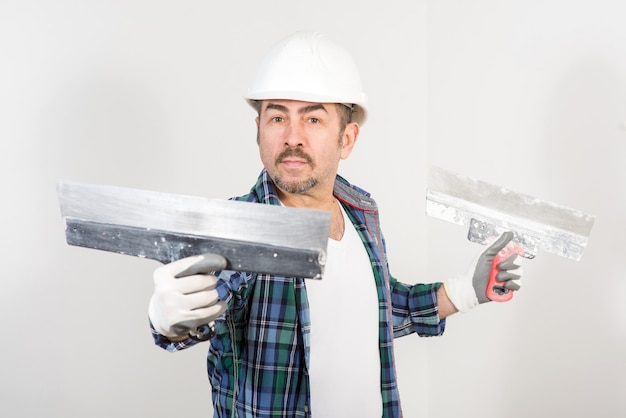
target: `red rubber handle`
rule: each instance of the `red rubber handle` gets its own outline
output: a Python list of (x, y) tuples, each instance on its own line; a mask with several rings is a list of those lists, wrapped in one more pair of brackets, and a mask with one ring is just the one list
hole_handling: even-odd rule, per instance
[(514, 292), (504, 287), (502, 282), (497, 281), (496, 277), (499, 272), (497, 265), (511, 256), (511, 255), (516, 254), (524, 257), (524, 251), (521, 245), (518, 243), (511, 241), (508, 245), (501, 250), (493, 259), (491, 269), (490, 275), (487, 286), (486, 293), (487, 298), (493, 301), (502, 302), (509, 301), (513, 296)]

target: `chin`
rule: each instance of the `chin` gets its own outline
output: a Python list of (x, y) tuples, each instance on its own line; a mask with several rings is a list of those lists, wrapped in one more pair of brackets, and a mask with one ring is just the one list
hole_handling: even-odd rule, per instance
[(318, 182), (317, 179), (313, 178), (295, 180), (291, 180), (285, 179), (281, 176), (277, 176), (277, 177), (273, 179), (276, 186), (283, 191), (288, 193), (295, 194), (301, 194), (306, 192), (310, 190), (316, 186)]

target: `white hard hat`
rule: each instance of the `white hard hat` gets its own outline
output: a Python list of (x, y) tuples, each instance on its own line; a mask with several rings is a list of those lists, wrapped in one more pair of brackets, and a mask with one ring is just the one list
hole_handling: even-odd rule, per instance
[(322, 34), (314, 32), (297, 32), (274, 45), (265, 56), (261, 62), (255, 78), (245, 97), (250, 105), (257, 108), (256, 100), (279, 99), (296, 100), (319, 103), (341, 103), (353, 106), (352, 120), (362, 125), (367, 117), (366, 96), (362, 89), (359, 72), (351, 56), (346, 49), (330, 40)]

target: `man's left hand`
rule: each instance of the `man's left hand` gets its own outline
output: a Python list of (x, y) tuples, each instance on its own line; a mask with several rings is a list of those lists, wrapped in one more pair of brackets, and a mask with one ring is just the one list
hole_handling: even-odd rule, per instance
[[(478, 305), (492, 300), (487, 297), (487, 287), (492, 268), (493, 261), (497, 254), (508, 245), (514, 236), (512, 232), (505, 232), (484, 251), (470, 267), (466, 273), (448, 280), (444, 284), (446, 292), (450, 300), (460, 312), (466, 312)], [(498, 271), (496, 278), (503, 288), (513, 292), (521, 289), (518, 280), (522, 277), (521, 257), (517, 254), (513, 254), (501, 262), (496, 267)]]

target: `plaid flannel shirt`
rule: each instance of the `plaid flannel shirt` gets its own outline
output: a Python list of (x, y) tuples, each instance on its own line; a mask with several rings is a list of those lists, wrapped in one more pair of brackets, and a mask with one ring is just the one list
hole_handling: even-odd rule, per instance
[[(209, 378), (211, 383), (215, 417), (277, 418), (306, 417), (311, 416), (308, 372), (310, 325), (309, 309), (304, 279), (240, 272), (224, 271), (219, 273), (218, 288), (220, 298), (228, 304), (228, 310), (216, 323), (217, 334), (210, 342), (207, 364)], [(402, 417), (394, 363), (393, 338), (415, 333), (421, 336), (441, 335), (445, 328), (445, 320), (439, 320), (436, 293), (441, 283), (409, 285), (403, 284), (390, 275), (386, 259), (384, 239), (380, 230), (377, 206), (367, 193), (337, 176), (334, 193), (343, 206), (361, 238), (370, 258), (376, 283), (379, 302), (379, 344), (381, 375), (380, 385), (383, 404), (383, 418)], [(272, 182), (264, 169), (250, 194), (234, 199), (265, 204), (280, 204)], [(192, 340), (171, 342), (153, 330), (155, 343), (168, 351), (177, 351), (197, 344)]]

